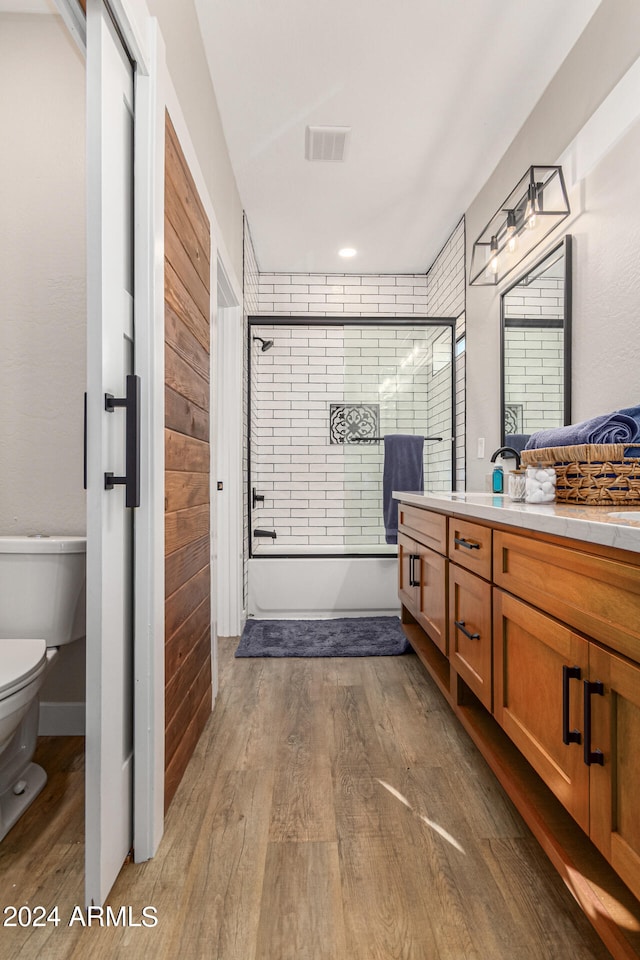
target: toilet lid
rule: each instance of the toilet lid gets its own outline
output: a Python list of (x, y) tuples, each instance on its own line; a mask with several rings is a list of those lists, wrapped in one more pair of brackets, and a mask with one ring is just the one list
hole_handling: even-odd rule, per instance
[(21, 689), (39, 675), (46, 663), (46, 641), (39, 639), (0, 639), (0, 700)]

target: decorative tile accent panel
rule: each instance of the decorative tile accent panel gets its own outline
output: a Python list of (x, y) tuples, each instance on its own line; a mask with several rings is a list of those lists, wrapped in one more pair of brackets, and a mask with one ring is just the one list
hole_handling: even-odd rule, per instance
[(514, 434), (519, 434), (523, 433), (523, 404), (505, 404), (505, 423), (504, 425), (505, 435)]
[(330, 443), (334, 444), (367, 443), (379, 443), (379, 421), (380, 417), (378, 404), (330, 404)]

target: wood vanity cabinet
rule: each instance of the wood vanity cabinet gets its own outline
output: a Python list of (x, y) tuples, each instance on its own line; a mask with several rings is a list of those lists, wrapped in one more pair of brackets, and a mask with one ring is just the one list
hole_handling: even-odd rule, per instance
[[(447, 601), (447, 562), (443, 552), (446, 548), (446, 518), (440, 515), (414, 509), (404, 509), (399, 509), (398, 555), (399, 559), (399, 594), (401, 601), (442, 654), (448, 656)], [(423, 543), (406, 535), (404, 530), (411, 530)]]
[[(401, 504), (400, 599), (410, 616), (402, 615), (407, 635), (432, 676), (616, 958), (640, 958), (640, 929), (640, 555), (567, 539)], [(449, 658), (435, 658), (418, 628)], [(562, 821), (554, 796), (578, 826)], [(611, 867), (595, 865), (596, 847)], [(441, 620), (448, 604), (448, 625)]]
[(496, 588), (494, 596), (494, 714), (498, 722), (549, 787), (639, 899), (640, 892), (640, 666), (618, 656), (516, 598)]

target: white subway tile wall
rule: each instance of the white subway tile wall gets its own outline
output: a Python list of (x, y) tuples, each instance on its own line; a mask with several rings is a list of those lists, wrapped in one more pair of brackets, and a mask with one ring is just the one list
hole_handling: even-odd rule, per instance
[[(456, 317), (456, 343), (465, 335), (465, 222), (463, 217), (456, 227), (433, 263), (427, 272), (427, 306), (429, 317)], [(465, 404), (466, 388), (466, 351), (457, 352), (455, 364), (456, 418), (455, 433), (456, 488), (464, 489), (465, 485), (466, 409)]]
[(368, 317), (417, 316), (427, 316), (427, 275), (312, 275), (261, 273), (259, 285), (259, 308), (257, 312), (262, 316), (272, 315), (316, 318), (325, 317), (364, 316)]

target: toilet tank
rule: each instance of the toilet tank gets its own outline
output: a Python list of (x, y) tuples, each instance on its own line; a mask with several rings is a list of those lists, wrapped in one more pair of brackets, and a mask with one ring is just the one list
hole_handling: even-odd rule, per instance
[(32, 536), (0, 537), (0, 639), (43, 638), (48, 647), (66, 644), (85, 636), (85, 573), (86, 537), (44, 536)]

